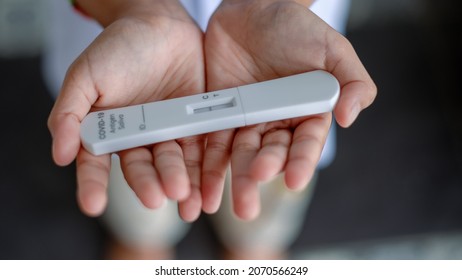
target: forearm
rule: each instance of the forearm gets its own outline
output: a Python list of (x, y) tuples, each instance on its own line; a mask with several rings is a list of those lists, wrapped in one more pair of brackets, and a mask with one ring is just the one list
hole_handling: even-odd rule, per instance
[(163, 16), (188, 18), (189, 17), (182, 5), (178, 0), (76, 0), (76, 2), (83, 11), (100, 23), (104, 28), (116, 20), (123, 17), (132, 16), (148, 19), (154, 15)]
[(278, 2), (291, 1), (296, 2), (304, 6), (308, 7), (312, 5), (316, 0), (224, 0), (222, 1), (224, 4), (228, 4), (240, 3), (250, 1), (262, 1), (266, 4), (267, 3), (269, 4), (274, 2)]

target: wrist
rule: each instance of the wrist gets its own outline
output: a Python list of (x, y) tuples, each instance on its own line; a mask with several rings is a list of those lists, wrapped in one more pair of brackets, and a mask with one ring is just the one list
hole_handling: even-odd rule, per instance
[(149, 21), (151, 18), (162, 16), (175, 18), (183, 20), (191, 20), (188, 14), (178, 0), (75, 0), (74, 2), (82, 12), (96, 20), (104, 27), (109, 25), (119, 19), (127, 17), (133, 17)]

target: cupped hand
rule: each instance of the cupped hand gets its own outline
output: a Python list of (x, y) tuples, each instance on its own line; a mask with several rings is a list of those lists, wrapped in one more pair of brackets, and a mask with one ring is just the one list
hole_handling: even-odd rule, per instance
[[(361, 110), (372, 104), (376, 94), (376, 88), (350, 43), (306, 7), (294, 1), (270, 0), (224, 0), (209, 23), (205, 39), (206, 69), (207, 90), (209, 91), (262, 81), (314, 70), (324, 70), (333, 74), (339, 81), (341, 88), (341, 95), (334, 111), (337, 122), (344, 127), (351, 126)], [(332, 114), (323, 114), (314, 116), (267, 123), (209, 135), (204, 158), (203, 183), (203, 209), (211, 213), (217, 209), (227, 166), (226, 160), (231, 158), (232, 192), (234, 212), (242, 219), (251, 219), (256, 217), (260, 210), (258, 184), (269, 180), (281, 172), (285, 173), (285, 183), (291, 189), (300, 189), (307, 185), (316, 167), (331, 124)]]
[[(107, 26), (89, 47), (77, 58), (68, 71), (60, 94), (50, 115), (48, 124), (53, 138), (52, 154), (55, 162), (60, 165), (67, 165), (77, 158), (78, 201), (82, 211), (91, 216), (97, 216), (104, 211), (107, 200), (106, 191), (110, 166), (110, 155), (94, 156), (82, 148), (79, 137), (81, 120), (88, 112), (98, 110), (178, 97), (204, 91), (203, 34), (186, 12), (180, 6), (175, 8), (175, 14), (158, 13), (155, 9), (152, 14), (146, 10), (139, 16), (122, 16)], [(200, 180), (200, 169), (205, 141), (204, 137), (192, 137), (124, 151), (119, 154), (123, 171), (126, 179), (145, 206), (152, 208), (160, 207), (166, 198), (180, 201), (179, 207), (180, 215), (186, 220), (195, 220), (199, 214), (201, 209)], [(169, 116), (158, 116), (164, 118)]]

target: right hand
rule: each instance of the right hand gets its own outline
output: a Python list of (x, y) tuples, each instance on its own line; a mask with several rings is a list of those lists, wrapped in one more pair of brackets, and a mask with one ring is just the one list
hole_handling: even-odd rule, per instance
[[(80, 122), (91, 111), (99, 110), (177, 97), (204, 92), (203, 34), (178, 1), (156, 1), (163, 4), (157, 5), (152, 3), (140, 13), (134, 13), (133, 10), (121, 11), (116, 19), (112, 21), (87, 49), (77, 58), (68, 71), (59, 96), (49, 117), (48, 125), (53, 139), (52, 151), (54, 160), (59, 166), (69, 165), (76, 157), (77, 161), (78, 203), (83, 212), (91, 216), (98, 216), (104, 211), (107, 200), (106, 192), (110, 167), (110, 155), (94, 156), (82, 148), (80, 140)], [(127, 181), (144, 205), (150, 208), (156, 208), (162, 205), (166, 198), (180, 201), (179, 210), (182, 218), (189, 221), (196, 219), (201, 212), (200, 169), (205, 140), (203, 136), (197, 136), (124, 151), (119, 154), (123, 171)]]

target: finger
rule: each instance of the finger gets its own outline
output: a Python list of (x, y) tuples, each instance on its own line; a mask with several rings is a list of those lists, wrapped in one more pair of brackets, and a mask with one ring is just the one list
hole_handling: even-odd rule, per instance
[(65, 78), (61, 92), (50, 114), (48, 121), (48, 126), (53, 139), (52, 152), (54, 161), (59, 165), (66, 165), (72, 162), (75, 158), (80, 148), (80, 123), (83, 118), (89, 111), (92, 105), (98, 99), (98, 94), (94, 88), (91, 78), (88, 72), (82, 71), (78, 72), (74, 69), (80, 67), (80, 71), (83, 67), (75, 64), (69, 71)]
[(242, 219), (247, 220), (251, 220), (257, 217), (260, 211), (260, 204), (258, 188), (258, 181), (252, 178), (249, 172), (251, 164), (260, 149), (261, 136), (259, 132), (255, 129), (244, 128), (239, 130), (236, 135), (234, 140), (231, 157), (232, 192), (233, 206), (235, 214)]
[(200, 215), (201, 211), (202, 201), (200, 189), (197, 187), (192, 187), (190, 191), (190, 195), (185, 200), (181, 201), (178, 202), (178, 208), (179, 214), (182, 219), (187, 222), (192, 222), (198, 219)]
[(201, 187), (203, 201), (202, 210), (207, 213), (215, 213), (218, 209), (221, 203), (221, 202), (226, 174), (229, 164), (230, 153), (235, 130), (226, 130), (221, 132), (212, 133), (207, 136), (207, 143), (204, 155), (202, 182), (202, 189)]
[(180, 201), (186, 199), (190, 194), (190, 183), (187, 170), (184, 162), (183, 153), (179, 144), (175, 141), (167, 141), (154, 145), (153, 149), (154, 165), (160, 177), (164, 192), (168, 198)]
[(155, 209), (163, 206), (166, 202), (166, 197), (162, 189), (162, 185), (154, 166), (152, 153), (147, 148), (138, 148), (120, 152), (121, 165), (124, 176), (128, 184), (133, 190), (143, 204), (148, 208)]
[(292, 144), (290, 148), (288, 160), (285, 169), (285, 181), (287, 186), (292, 189), (300, 189), (305, 187), (308, 183), (313, 175), (321, 155), (322, 150), (325, 143), (331, 122), (331, 114), (325, 114), (308, 119), (297, 126), (294, 132)]
[(251, 175), (255, 180), (264, 182), (269, 180), (281, 172), (285, 166), (290, 145), (291, 144), (292, 134), (288, 129), (276, 129), (266, 133), (263, 138), (262, 143), (262, 147), (252, 163), (250, 169)]
[(361, 111), (371, 105), (377, 94), (377, 89), (373, 81), (352, 46), (347, 39), (334, 32), (332, 36), (328, 38), (329, 46), (336, 46), (329, 48), (326, 57), (326, 67), (339, 81), (341, 88), (341, 94), (337, 105), (335, 109), (335, 114), (337, 122), (343, 127), (348, 127), (354, 122)]
[(205, 136), (197, 136), (195, 137), (190, 137), (178, 140), (183, 151), (184, 162), (186, 166), (187, 173), (190, 181), (190, 194), (186, 199), (179, 202), (179, 213), (183, 220), (190, 222), (195, 221), (200, 216), (202, 205), (202, 200), (200, 188), (201, 182), (201, 172), (205, 141)]
[(101, 215), (105, 208), (107, 203), (107, 189), (110, 167), (110, 155), (94, 156), (83, 149), (81, 149), (77, 157), (77, 186), (78, 184), (77, 197), (81, 211), (90, 216), (97, 216)]

